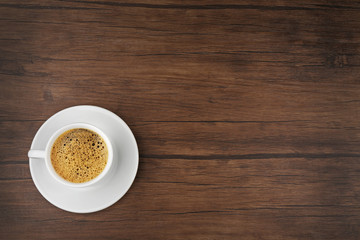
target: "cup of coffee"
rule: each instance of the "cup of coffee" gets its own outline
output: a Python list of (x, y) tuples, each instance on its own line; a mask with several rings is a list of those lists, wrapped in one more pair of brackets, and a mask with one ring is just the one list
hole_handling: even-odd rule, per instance
[(47, 168), (52, 177), (62, 184), (71, 187), (86, 187), (94, 184), (102, 179), (108, 174), (113, 163), (113, 150), (112, 145), (108, 137), (99, 129), (89, 124), (83, 123), (75, 123), (63, 127), (55, 132), (48, 140), (45, 150), (37, 150), (31, 149), (28, 153), (29, 158), (37, 158), (40, 162), (43, 158)]

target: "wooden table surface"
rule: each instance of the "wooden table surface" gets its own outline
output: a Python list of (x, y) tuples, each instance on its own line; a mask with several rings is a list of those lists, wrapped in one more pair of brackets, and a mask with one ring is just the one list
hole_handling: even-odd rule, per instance
[[(138, 0), (125, 2), (112, 0), (14, 1), (3, 0), (0, 4), (0, 239), (307, 239), (360, 239), (360, 1), (310, 1), (208, 1)], [(58, 209), (41, 196), (31, 178), (27, 155), (33, 138), (40, 126), (53, 114), (67, 107), (84, 104), (95, 105), (111, 110), (125, 120), (133, 131), (139, 146), (140, 160), (138, 174), (128, 193), (114, 205), (102, 211), (89, 214), (75, 214)]]

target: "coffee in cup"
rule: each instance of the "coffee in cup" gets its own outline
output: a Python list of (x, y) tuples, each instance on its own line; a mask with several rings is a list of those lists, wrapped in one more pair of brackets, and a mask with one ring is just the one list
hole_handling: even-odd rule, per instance
[(55, 141), (51, 150), (51, 163), (56, 173), (69, 182), (78, 183), (88, 182), (98, 176), (104, 169), (107, 163), (108, 155), (108, 149), (104, 140), (100, 135), (93, 131), (83, 128), (74, 128), (62, 133)]

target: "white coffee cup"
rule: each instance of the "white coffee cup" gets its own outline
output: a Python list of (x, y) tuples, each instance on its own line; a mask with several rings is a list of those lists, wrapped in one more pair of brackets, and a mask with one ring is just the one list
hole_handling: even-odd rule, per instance
[[(40, 161), (44, 159), (47, 168), (51, 176), (59, 182), (67, 186), (72, 187), (87, 187), (92, 185), (98, 182), (106, 176), (110, 171), (110, 169), (113, 164), (113, 150), (111, 142), (107, 136), (99, 129), (89, 124), (83, 123), (75, 123), (73, 124), (67, 125), (61, 128), (54, 133), (49, 139), (46, 146), (45, 150), (31, 149), (28, 153), (28, 158), (35, 158)], [(100, 135), (104, 140), (108, 150), (108, 156), (107, 163), (104, 169), (98, 176), (91, 180), (83, 183), (74, 183), (66, 180), (59, 175), (58, 175), (53, 166), (51, 162), (51, 153), (52, 147), (56, 139), (62, 134), (67, 131), (76, 128), (82, 128), (90, 130)]]

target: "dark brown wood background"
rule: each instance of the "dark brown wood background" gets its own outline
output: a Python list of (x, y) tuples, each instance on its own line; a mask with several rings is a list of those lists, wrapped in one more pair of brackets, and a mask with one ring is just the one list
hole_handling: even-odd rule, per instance
[[(311, 1), (175, 1), (171, 0), (99, 1), (88, 0), (40, 1), (14, 1), (2, 0), (0, 7), (0, 239), (307, 239), (360, 239), (360, 1)], [(47, 118), (63, 108), (83, 104), (97, 105), (108, 109), (122, 117), (132, 129), (138, 142), (140, 153), (139, 171), (133, 186), (121, 200), (106, 210), (90, 214), (74, 214), (58, 209), (45, 200), (37, 190), (30, 176), (27, 153), (34, 135)]]

